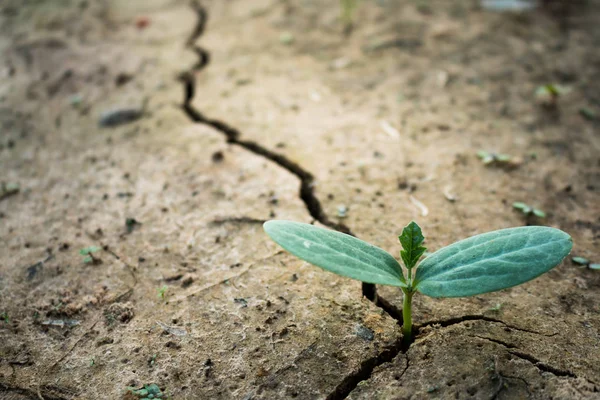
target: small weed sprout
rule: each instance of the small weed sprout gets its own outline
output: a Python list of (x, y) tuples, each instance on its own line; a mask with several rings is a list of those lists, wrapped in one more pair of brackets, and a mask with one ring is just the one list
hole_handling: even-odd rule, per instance
[(491, 164), (495, 162), (508, 162), (512, 158), (509, 154), (492, 153), (485, 151), (482, 150), (477, 152), (477, 156), (481, 159), (483, 164), (487, 165)]
[(561, 263), (572, 249), (572, 238), (559, 229), (541, 226), (530, 226), (498, 230), (474, 236), (457, 242), (432, 253), (419, 263), (426, 249), (422, 246), (424, 239), (420, 228), (414, 221), (407, 225), (399, 237), (402, 248), (400, 255), (406, 271), (406, 275), (399, 262), (386, 251), (346, 234), (297, 222), (272, 220), (264, 224), (265, 231), (272, 239), (287, 251), (300, 258), (333, 273), (368, 283), (400, 287), (403, 293), (403, 325), (402, 330), (405, 343), (412, 343), (412, 297), (418, 291), (425, 295), (438, 298), (451, 297), (466, 297), (500, 290), (521, 284), (537, 277)]
[(568, 88), (560, 85), (552, 84), (547, 84), (538, 87), (535, 92), (535, 96), (537, 101), (542, 105), (546, 107), (553, 108), (557, 106), (558, 98), (569, 92), (571, 90)]
[(169, 286), (165, 285), (158, 289), (158, 296), (162, 301), (166, 300), (167, 293), (168, 289), (168, 287)]
[(546, 216), (545, 212), (540, 209), (532, 207), (525, 203), (521, 202), (515, 202), (511, 205), (516, 209), (522, 211), (526, 216), (530, 216), (533, 215), (539, 218), (545, 218)]
[(83, 262), (87, 264), (96, 264), (100, 263), (101, 260), (92, 254), (101, 250), (101, 248), (96, 246), (91, 246), (79, 250), (79, 254), (83, 256), (84, 256)]
[(571, 260), (574, 264), (582, 266), (592, 270), (600, 270), (600, 264), (591, 262), (590, 260), (584, 257), (578, 256), (576, 256), (571, 258)]
[(521, 158), (514, 157), (508, 154), (489, 152), (481, 150), (477, 152), (477, 156), (481, 159), (482, 163), (487, 166), (494, 166), (510, 168), (514, 168), (518, 167), (523, 163)]
[(156, 384), (152, 383), (153, 384), (145, 385), (142, 388), (128, 387), (127, 388), (133, 395), (138, 397), (142, 400), (159, 399), (163, 399), (164, 393), (162, 393), (160, 389)]
[(0, 314), (0, 319), (2, 319), (6, 324), (10, 323), (10, 319), (8, 313), (5, 311)]
[(578, 265), (584, 266), (588, 266), (590, 262), (589, 260), (583, 257), (577, 256), (571, 258), (572, 262)]

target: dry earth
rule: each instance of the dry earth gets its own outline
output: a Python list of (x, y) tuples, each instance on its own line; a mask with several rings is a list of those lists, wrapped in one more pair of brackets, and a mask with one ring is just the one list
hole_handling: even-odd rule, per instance
[[(478, 1), (386, 0), (360, 2), (352, 34), (343, 34), (337, 1), (207, 0), (201, 3), (173, 0), (29, 1), (5, 0), (0, 5), (0, 236), (0, 399), (135, 399), (129, 388), (155, 383), (171, 399), (514, 399), (600, 399), (600, 274), (567, 261), (548, 274), (516, 288), (465, 299), (414, 298), (417, 339), (408, 349), (401, 345), (399, 290), (378, 286), (376, 298), (368, 286), (318, 270), (280, 250), (262, 231), (261, 222), (273, 218), (312, 222), (350, 233), (398, 255), (397, 235), (412, 218), (422, 225), (430, 251), (479, 232), (527, 224), (544, 224), (568, 231), (575, 242), (573, 253), (599, 263), (600, 204), (600, 1), (547, 1), (538, 10), (517, 14), (484, 11)], [(522, 163), (512, 169), (484, 166), (474, 154), (481, 149), (518, 156)], [(540, 104), (535, 88), (552, 82), (570, 89), (549, 106)], [(515, 200), (533, 204), (549, 214), (542, 220), (522, 216), (510, 206)], [(78, 251), (91, 245), (100, 248), (88, 264)]]

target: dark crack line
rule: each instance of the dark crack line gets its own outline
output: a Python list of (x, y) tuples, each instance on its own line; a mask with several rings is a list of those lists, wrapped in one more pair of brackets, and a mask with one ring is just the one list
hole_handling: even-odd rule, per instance
[(502, 341), (498, 339), (487, 337), (475, 335), (472, 337), (475, 337), (484, 340), (490, 341), (503, 346), (510, 349), (517, 348), (517, 346), (507, 342)]
[(464, 316), (450, 318), (442, 320), (437, 320), (431, 321), (418, 325), (416, 325), (415, 329), (417, 333), (421, 330), (426, 327), (430, 327), (434, 325), (439, 325), (443, 327), (446, 327), (457, 324), (467, 321), (479, 321), (494, 322), (499, 323), (503, 325), (508, 328), (518, 331), (539, 335), (546, 337), (552, 337), (557, 335), (559, 333), (548, 334), (537, 331), (527, 329), (518, 327), (507, 323), (499, 319), (494, 318), (481, 315), (466, 315)]
[[(316, 183), (314, 175), (295, 162), (283, 155), (275, 152), (254, 141), (241, 139), (241, 132), (236, 128), (222, 121), (210, 118), (206, 116), (192, 105), (196, 92), (196, 81), (194, 73), (206, 67), (211, 59), (208, 51), (195, 44), (197, 40), (204, 32), (208, 16), (205, 8), (196, 1), (192, 1), (192, 7), (197, 16), (197, 23), (185, 46), (198, 55), (198, 61), (191, 69), (180, 74), (179, 79), (184, 88), (184, 100), (182, 109), (191, 121), (209, 126), (223, 134), (229, 144), (236, 145), (254, 154), (271, 161), (297, 177), (300, 181), (299, 196), (312, 218), (324, 225), (341, 232), (355, 236), (345, 224), (333, 222), (326, 214), (319, 199), (315, 194), (315, 187)], [(389, 362), (404, 349), (402, 341), (398, 340), (391, 346), (381, 352), (376, 356), (363, 361), (359, 369), (353, 373), (345, 377), (339, 385), (327, 396), (327, 400), (337, 400), (346, 398), (348, 394), (352, 392), (360, 382), (369, 379), (375, 367), (385, 362)], [(390, 304), (384, 301), (377, 303), (376, 285), (367, 283), (362, 283), (362, 294), (377, 305), (382, 304)], [(397, 319), (399, 313), (391, 316)]]
[[(338, 231), (355, 236), (345, 224), (331, 221), (323, 209), (320, 201), (315, 194), (315, 188), (316, 182), (313, 174), (285, 156), (268, 149), (257, 142), (241, 139), (241, 132), (236, 128), (220, 120), (210, 118), (206, 116), (192, 105), (196, 90), (196, 83), (194, 72), (200, 71), (210, 63), (210, 53), (203, 48), (195, 44), (199, 37), (204, 33), (208, 16), (207, 10), (196, 0), (192, 0), (192, 7), (197, 16), (197, 21), (194, 29), (186, 42), (186, 47), (198, 55), (198, 61), (191, 69), (180, 74), (179, 79), (184, 87), (184, 100), (182, 108), (188, 118), (194, 122), (210, 126), (224, 135), (228, 143), (239, 146), (250, 152), (271, 161), (297, 177), (300, 181), (299, 196), (304, 203), (311, 217), (322, 224)], [(399, 340), (376, 356), (363, 361), (357, 371), (345, 377), (341, 383), (327, 396), (327, 400), (340, 400), (345, 398), (357, 387), (360, 382), (370, 379), (374, 369), (383, 363), (392, 361), (399, 353), (407, 350), (403, 345), (403, 340)], [(477, 320), (500, 323), (511, 329), (549, 337), (557, 335), (555, 333), (550, 335), (535, 331), (513, 326), (501, 320), (480, 315), (468, 315), (455, 318), (428, 322), (415, 327), (416, 334), (420, 329), (438, 324), (444, 327), (471, 320)], [(374, 284), (362, 283), (362, 294), (385, 311), (401, 325), (403, 320), (401, 310), (383, 298), (378, 298), (376, 294), (376, 288)], [(528, 354), (515, 350), (508, 350), (509, 353), (529, 362), (539, 369), (558, 376), (577, 377), (572, 372), (559, 369), (545, 364)], [(509, 349), (514, 349), (514, 345), (494, 339), (479, 337), (483, 340), (488, 340)], [(409, 366), (409, 361), (407, 357), (407, 365), (400, 376), (404, 375)]]
[(508, 352), (513, 355), (531, 363), (537, 368), (542, 371), (551, 373), (557, 376), (564, 377), (577, 378), (577, 375), (576, 375), (570, 371), (557, 368), (550, 365), (544, 363), (538, 359), (531, 355), (520, 351), (514, 350)]
[(403, 326), (403, 317), (402, 310), (391, 303), (383, 297), (377, 296), (376, 299), (375, 304), (389, 314), (393, 318), (396, 320), (398, 325)]
[[(346, 399), (349, 394), (357, 387), (359, 383), (370, 379), (375, 368), (385, 363), (390, 362), (401, 352), (403, 344), (401, 339), (383, 351), (376, 356), (363, 361), (358, 369), (344, 378), (338, 385), (326, 398), (326, 400), (339, 400)], [(407, 361), (407, 366), (402, 374), (408, 369), (408, 358)]]
[(507, 349), (508, 353), (509, 353), (521, 359), (530, 363), (534, 366), (541, 371), (550, 373), (556, 376), (562, 377), (577, 378), (577, 375), (570, 371), (561, 369), (550, 365), (543, 362), (532, 355), (528, 354), (516, 349), (515, 345), (496, 339), (491, 338), (487, 337), (477, 336), (472, 336), (499, 345)]
[[(197, 16), (196, 26), (186, 42), (186, 46), (198, 55), (199, 61), (193, 66), (191, 71), (187, 71), (180, 74), (179, 79), (184, 85), (184, 96), (183, 109), (187, 116), (194, 122), (210, 126), (224, 135), (228, 143), (239, 146), (253, 153), (269, 160), (296, 176), (300, 181), (299, 195), (312, 218), (324, 225), (341, 232), (355, 236), (346, 224), (333, 222), (324, 211), (320, 201), (315, 194), (315, 179), (313, 174), (285, 156), (270, 150), (256, 142), (241, 139), (241, 132), (236, 128), (222, 121), (208, 117), (198, 110), (191, 104), (196, 94), (196, 83), (194, 71), (198, 71), (206, 67), (210, 60), (210, 53), (195, 43), (204, 32), (208, 18), (208, 14), (205, 8), (196, 1), (192, 1), (192, 7)], [(362, 283), (362, 294), (375, 303), (376, 295), (376, 288), (374, 284)]]

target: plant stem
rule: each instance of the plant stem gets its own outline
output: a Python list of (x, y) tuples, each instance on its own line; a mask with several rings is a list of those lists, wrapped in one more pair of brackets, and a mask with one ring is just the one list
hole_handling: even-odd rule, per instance
[(403, 327), (402, 325), (403, 341), (407, 344), (412, 342), (412, 297), (414, 293), (409, 289), (403, 289), (403, 307), (402, 311), (403, 317)]

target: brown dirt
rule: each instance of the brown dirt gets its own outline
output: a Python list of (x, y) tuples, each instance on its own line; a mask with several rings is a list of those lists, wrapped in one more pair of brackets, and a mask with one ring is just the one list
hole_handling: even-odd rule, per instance
[[(271, 218), (311, 221), (348, 231), (397, 255), (397, 235), (412, 218), (422, 225), (430, 251), (474, 234), (510, 226), (541, 223), (568, 231), (576, 244), (572, 253), (599, 262), (600, 213), (599, 122), (579, 115), (583, 107), (600, 112), (600, 2), (590, 0), (562, 8), (560, 1), (521, 15), (482, 11), (475, 1), (361, 1), (352, 35), (344, 36), (337, 1), (204, 1), (203, 6), (178, 0), (127, 1), (6, 1), (0, 6), (0, 182), (19, 184), (19, 191), (0, 198), (0, 310), (7, 319), (0, 321), (0, 399), (63, 399), (132, 398), (126, 387), (155, 383), (174, 399), (323, 399), (487, 398), (600, 399), (600, 274), (567, 262), (544, 276), (516, 288), (465, 299), (432, 299), (416, 295), (414, 302), (417, 339), (408, 349), (402, 348), (398, 320), (401, 297), (397, 289), (380, 287), (376, 304), (363, 297), (359, 283), (323, 272), (281, 251), (262, 233), (261, 222)], [(524, 160), (517, 169), (484, 167), (474, 154), (481, 149), (511, 154)], [(138, 119), (115, 127), (99, 127), (100, 114), (115, 107), (143, 109)], [(571, 88), (552, 108), (541, 105), (533, 95), (537, 86), (554, 82)], [(525, 218), (510, 207), (513, 201), (532, 203), (549, 213), (543, 221)], [(93, 263), (84, 263), (80, 248), (100, 246)], [(348, 208), (348, 217), (337, 217), (340, 204)]]

